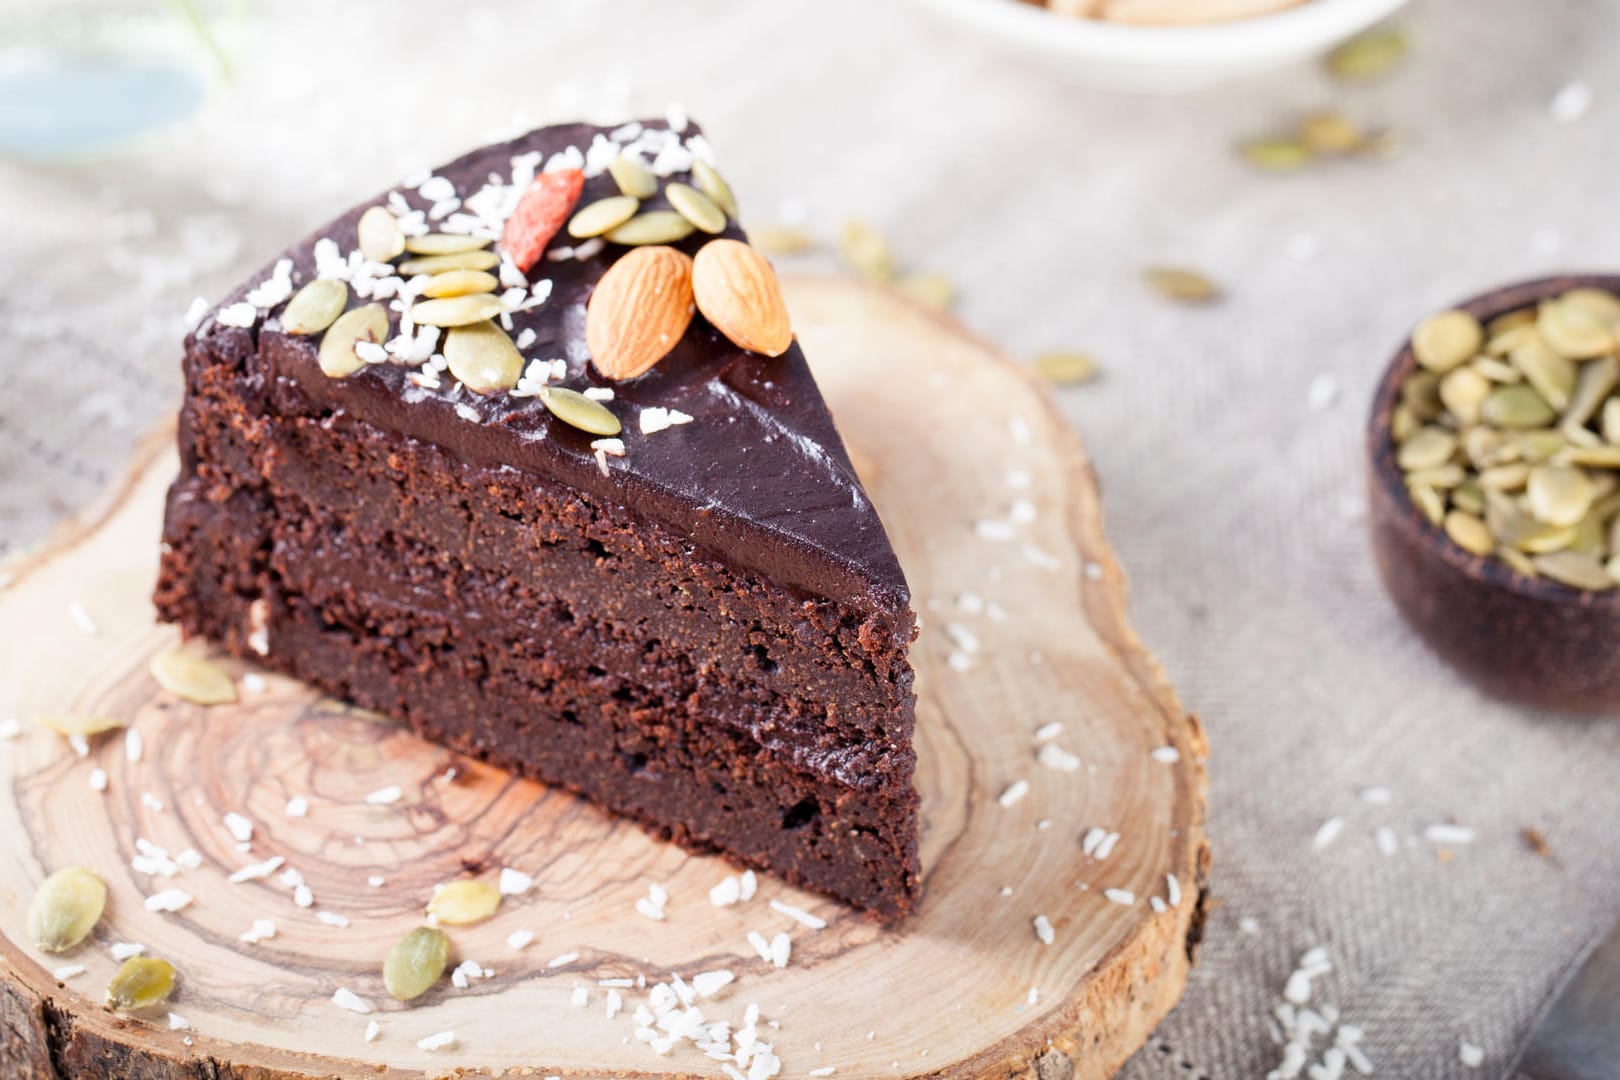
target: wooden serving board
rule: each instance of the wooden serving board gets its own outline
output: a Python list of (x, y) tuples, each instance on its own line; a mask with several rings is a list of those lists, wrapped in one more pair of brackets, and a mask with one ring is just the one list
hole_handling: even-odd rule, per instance
[[(645, 990), (624, 988), (625, 1012), (609, 1019), (601, 980), (731, 969), (737, 980), (701, 1005), (708, 1019), (740, 1024), (751, 1002), (789, 1077), (833, 1066), (836, 1077), (1109, 1077), (1179, 998), (1199, 935), (1206, 880), (1204, 738), (1125, 621), (1125, 583), (1104, 537), (1098, 492), (1080, 443), (1032, 382), (954, 323), (883, 291), (829, 279), (790, 281), (789, 300), (808, 353), (907, 570), (924, 627), (916, 648), (925, 894), (918, 916), (891, 929), (763, 875), (751, 902), (716, 908), (707, 893), (735, 868), (657, 841), (574, 798), (461, 759), (383, 719), (343, 707), (284, 677), (250, 678), (239, 704), (199, 708), (160, 690), (146, 672), (150, 655), (176, 646), (175, 630), (154, 624), (150, 601), (164, 491), (176, 467), (166, 433), (141, 452), (130, 481), (97, 516), (18, 565), (0, 599), (0, 717), (108, 712), (139, 731), (144, 753), (131, 762), (123, 734), (101, 735), (83, 760), (56, 734), (31, 726), (0, 745), (0, 1076), (14, 1078), (137, 1077), (726, 1076), (688, 1043), (662, 1057), (632, 1035)], [(458, 954), (495, 972), (461, 990), (448, 982), (409, 1007), (391, 1001), (381, 986), (380, 959), (420, 919), (433, 887), (473, 867), (490, 876), (509, 865), (536, 880), (485, 924), (451, 931)], [(23, 914), (40, 880), (68, 863), (92, 867), (110, 884), (109, 909), (90, 940), (70, 954), (45, 957), (27, 944)], [(140, 943), (179, 968), (175, 1016), (119, 1017), (100, 1004), (120, 942)], [(301, 909), (281, 878), (230, 884), (229, 872), (278, 855), (304, 876), (316, 901)], [(201, 857), (168, 881), (131, 868), (140, 842)], [(791, 935), (791, 963), (777, 970), (750, 947), (748, 932)], [(1052, 744), (1082, 759), (1072, 772), (1037, 761), (1037, 728), (1062, 724)], [(653, 882), (668, 887), (667, 919), (653, 922), (634, 907)], [(180, 913), (150, 912), (142, 899), (170, 887), (195, 897)], [(1107, 858), (1087, 857), (1082, 840), (1093, 827), (1120, 834)], [(813, 931), (767, 905), (777, 899), (813, 912), (829, 924)], [(275, 921), (277, 936), (254, 945), (238, 940), (257, 918)], [(229, 811), (252, 820), (252, 842), (241, 846), (223, 822)], [(369, 1017), (333, 1005), (341, 987), (371, 1004)], [(454, 1047), (420, 1050), (418, 1039), (454, 1031)], [(399, 802), (374, 806), (367, 794), (398, 785)], [(977, 525), (1016, 517), (1011, 539)], [(1029, 791), (1009, 806), (997, 798), (1019, 779)], [(1044, 914), (1054, 939), (1043, 944), (1032, 921)], [(523, 929), (536, 936), (521, 952), (506, 942)], [(294, 797), (308, 799), (307, 817), (288, 816)], [(93, 768), (107, 772), (105, 793), (90, 786)]]

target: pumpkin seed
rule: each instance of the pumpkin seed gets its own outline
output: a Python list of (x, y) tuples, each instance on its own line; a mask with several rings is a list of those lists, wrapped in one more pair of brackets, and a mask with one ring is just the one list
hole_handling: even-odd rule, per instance
[(1520, 308), (1492, 318), (1486, 326), (1488, 337), (1493, 338), (1513, 328), (1523, 326), (1533, 326), (1536, 320), (1536, 311), (1532, 308)]
[(492, 243), (491, 239), (469, 235), (436, 233), (430, 233), (406, 238), (404, 244), (404, 251), (420, 255), (439, 255), (456, 254), (488, 248)]
[(509, 391), (519, 383), (526, 361), (513, 341), (500, 327), (488, 321), (455, 327), (449, 330), (442, 348), (450, 373), (471, 390), (485, 394)]
[(1604, 290), (1588, 287), (1579, 287), (1568, 291), (1560, 297), (1560, 302), (1564, 305), (1581, 311), (1603, 324), (1613, 328), (1616, 324), (1620, 324), (1620, 298)]
[[(427, 906), (427, 914), (441, 924), (461, 926), (480, 922), (492, 916), (500, 905), (502, 897), (498, 889), (487, 882), (473, 879), (459, 879), (445, 885), (437, 891)], [(550, 393), (558, 393), (555, 387)], [(590, 401), (581, 395), (581, 400)]]
[(65, 736), (79, 736), (87, 738), (109, 731), (125, 727), (125, 722), (105, 715), (85, 714), (46, 714), (34, 718), (37, 724)]
[(1610, 577), (1618, 583), (1620, 583), (1620, 553), (1609, 558), (1604, 564), (1604, 570)]
[(1457, 438), (1453, 433), (1437, 427), (1425, 427), (1416, 432), (1397, 449), (1397, 462), (1403, 470), (1409, 471), (1432, 468), (1443, 464), (1450, 460), (1457, 448)]
[(498, 278), (486, 271), (476, 270), (451, 270), (432, 276), (422, 289), (421, 295), (431, 298), (443, 298), (482, 293), (494, 293), (500, 286)]
[(1439, 377), (1432, 372), (1421, 371), (1408, 378), (1402, 389), (1402, 399), (1419, 421), (1426, 423), (1439, 417), (1443, 410), (1443, 404), (1439, 395)]
[(1286, 138), (1260, 138), (1243, 142), (1239, 147), (1239, 153), (1251, 165), (1262, 170), (1274, 172), (1290, 172), (1299, 170), (1310, 164), (1312, 157), (1310, 150), (1301, 142)]
[(601, 235), (623, 224), (635, 215), (641, 203), (637, 198), (627, 195), (619, 195), (598, 200), (578, 210), (570, 219), (567, 225), (567, 232), (575, 238), (584, 239)]
[(701, 159), (694, 159), (692, 167), (692, 175), (698, 189), (729, 217), (735, 219), (738, 215), (738, 206), (732, 189), (719, 172), (707, 162)]
[(1540, 336), (1555, 353), (1571, 359), (1589, 359), (1611, 352), (1618, 346), (1611, 324), (1594, 315), (1588, 305), (1570, 304), (1560, 298), (1543, 302), (1539, 309), (1536, 326)]
[(327, 278), (317, 278), (304, 285), (288, 302), (281, 315), (281, 328), (284, 333), (296, 335), (312, 335), (327, 329), (345, 309), (348, 299), (348, 285), (343, 281)]
[(1608, 396), (1620, 382), (1620, 358), (1605, 356), (1580, 365), (1574, 390), (1559, 422), (1560, 428), (1565, 430), (1586, 425), (1603, 405)]
[(653, 173), (638, 161), (628, 157), (618, 157), (609, 165), (608, 170), (623, 195), (641, 200), (650, 198), (656, 194), (658, 189), (658, 179)]
[(431, 927), (419, 927), (409, 932), (390, 949), (383, 966), (384, 985), (389, 994), (399, 1001), (410, 1001), (424, 994), (438, 982), (448, 965), (451, 941), (444, 931)]
[(863, 277), (879, 283), (890, 283), (894, 277), (894, 261), (891, 249), (885, 238), (873, 228), (858, 220), (852, 220), (845, 223), (840, 236), (839, 251), (845, 263)]
[(1481, 356), (1475, 359), (1470, 367), (1493, 382), (1503, 384), (1512, 384), (1522, 382), (1524, 377), (1520, 371), (1504, 361), (1494, 358)]
[(943, 311), (949, 310), (954, 300), (955, 291), (951, 280), (943, 274), (933, 273), (921, 273), (902, 277), (895, 284), (896, 289), (926, 306)]
[(710, 234), (719, 234), (725, 230), (727, 219), (725, 212), (709, 197), (690, 185), (678, 182), (669, 182), (665, 188), (665, 197), (678, 213), (700, 230)]
[(172, 994), (176, 979), (175, 969), (168, 961), (152, 957), (138, 956), (126, 960), (114, 974), (107, 987), (107, 1004), (114, 1010), (126, 1012), (142, 1011), (163, 1004)]
[(1527, 577), (1534, 577), (1539, 576), (1530, 557), (1514, 548), (1508, 547), (1499, 547), (1495, 553), (1498, 558), (1516, 572)]
[(418, 324), (447, 328), (463, 326), (495, 318), (506, 311), (505, 306), (498, 297), (485, 294), (470, 294), (459, 296), (419, 301), (413, 305), (410, 312), (412, 320)]
[(1603, 522), (1597, 515), (1588, 513), (1575, 527), (1575, 536), (1569, 546), (1569, 550), (1590, 555), (1601, 560), (1607, 553), (1606, 544), (1606, 532)]
[(1297, 131), (1298, 140), (1312, 153), (1329, 155), (1354, 153), (1366, 144), (1366, 136), (1362, 129), (1339, 112), (1318, 112), (1306, 117), (1300, 122)]
[(1391, 423), (1391, 431), (1394, 441), (1398, 444), (1405, 441), (1422, 425), (1409, 405), (1403, 403), (1399, 404), (1392, 410)]
[(1573, 362), (1549, 347), (1538, 336), (1520, 343), (1508, 356), (1512, 365), (1523, 373), (1527, 381), (1547, 404), (1560, 411), (1567, 407), (1576, 382), (1576, 371)]
[(1558, 464), (1606, 469), (1620, 469), (1620, 446), (1605, 445), (1597, 447), (1584, 447), (1572, 446), (1561, 451), (1554, 457)]
[(1442, 404), (1465, 425), (1478, 424), (1480, 407), (1493, 388), (1491, 381), (1470, 367), (1464, 366), (1453, 369), (1442, 378), (1439, 387), (1439, 394)]
[(1419, 364), (1431, 371), (1444, 373), (1471, 359), (1481, 348), (1484, 338), (1483, 329), (1476, 318), (1469, 313), (1452, 309), (1432, 315), (1419, 324), (1412, 334), (1411, 345)]
[(1514, 433), (1514, 441), (1519, 451), (1519, 458), (1531, 464), (1537, 464), (1551, 459), (1568, 445), (1562, 433), (1551, 430), (1529, 430)]
[(1035, 357), (1034, 367), (1043, 378), (1057, 385), (1075, 385), (1091, 381), (1097, 376), (1099, 369), (1093, 358), (1087, 354), (1076, 352), (1053, 352)]
[(605, 234), (605, 239), (611, 242), (630, 246), (671, 244), (690, 236), (694, 229), (693, 224), (676, 211), (668, 210), (657, 210), (638, 214)]
[(1444, 530), (1449, 538), (1460, 547), (1473, 554), (1483, 556), (1491, 554), (1496, 545), (1495, 540), (1485, 522), (1473, 514), (1453, 509), (1444, 518)]
[(362, 342), (380, 344), (388, 337), (389, 319), (386, 309), (380, 303), (370, 303), (344, 312), (327, 330), (320, 343), (318, 357), (320, 368), (330, 378), (344, 378), (366, 367), (366, 363), (356, 352), (355, 346)]
[(1617, 581), (1605, 569), (1603, 564), (1594, 556), (1573, 551), (1559, 551), (1551, 553), (1535, 555), (1530, 562), (1541, 575), (1574, 588), (1595, 591), (1603, 591), (1614, 587)]
[(1541, 427), (1552, 422), (1556, 414), (1549, 404), (1531, 387), (1521, 384), (1504, 386), (1493, 391), (1481, 406), (1481, 416), (1484, 421), (1499, 427), (1522, 429)]
[(749, 243), (762, 253), (777, 255), (790, 255), (810, 250), (816, 246), (816, 241), (812, 236), (802, 230), (784, 226), (756, 225), (749, 229), (748, 234)]
[(1148, 286), (1163, 297), (1176, 302), (1198, 304), (1211, 302), (1219, 297), (1220, 291), (1217, 285), (1205, 275), (1195, 270), (1171, 267), (1152, 267), (1144, 271), (1143, 276)]
[(1326, 58), (1325, 65), (1330, 74), (1342, 80), (1353, 81), (1370, 79), (1385, 74), (1397, 65), (1407, 54), (1407, 41), (1402, 31), (1384, 26), (1360, 34), (1332, 50)]
[(1484, 353), (1491, 357), (1505, 357), (1527, 340), (1540, 339), (1533, 322), (1529, 324), (1521, 324), (1487, 337), (1484, 347)]
[(1445, 514), (1445, 499), (1432, 488), (1419, 484), (1408, 484), (1407, 486), (1414, 503), (1430, 523), (1437, 526), (1441, 525)]
[(1482, 488), (1507, 492), (1523, 490), (1528, 482), (1530, 466), (1522, 461), (1485, 469), (1479, 475), (1479, 483)]
[(500, 256), (492, 250), (482, 249), (457, 253), (425, 256), (403, 261), (398, 267), (400, 275), (407, 278), (422, 274), (435, 275), (457, 270), (490, 270), (500, 263)]
[(406, 240), (393, 213), (383, 206), (372, 206), (363, 213), (357, 222), (358, 246), (367, 259), (379, 263), (388, 263), (406, 250)]
[(74, 866), (57, 871), (45, 880), (34, 895), (27, 914), (27, 928), (30, 939), (37, 948), (47, 952), (60, 952), (73, 948), (87, 937), (103, 914), (107, 896), (106, 884), (94, 873), (84, 867)]
[(1461, 465), (1452, 463), (1432, 467), (1414, 470), (1407, 473), (1408, 482), (1425, 486), (1444, 491), (1458, 486), (1463, 483), (1466, 475)]
[(149, 663), (150, 673), (162, 688), (192, 703), (206, 706), (234, 702), (238, 697), (236, 685), (230, 675), (215, 663), (201, 657), (181, 652), (168, 652), (154, 655)]
[(1461, 443), (1465, 457), (1477, 469), (1483, 470), (1501, 462), (1500, 456), (1506, 444), (1505, 438), (1494, 429), (1482, 426), (1476, 426), (1467, 429), (1463, 434)]
[(1527, 488), (1531, 511), (1537, 520), (1553, 526), (1572, 526), (1579, 522), (1590, 508), (1594, 495), (1592, 484), (1585, 472), (1576, 467), (1554, 464), (1543, 464), (1530, 470)]
[(1600, 426), (1603, 439), (1610, 444), (1620, 445), (1620, 398), (1612, 398), (1604, 403), (1600, 418)]
[(576, 391), (561, 387), (551, 387), (541, 396), (541, 400), (552, 414), (565, 423), (577, 429), (600, 436), (614, 436), (621, 432), (622, 426), (618, 418), (600, 403)]
[(1475, 481), (1467, 480), (1454, 488), (1450, 493), (1450, 502), (1457, 509), (1476, 516), (1483, 515), (1485, 504), (1483, 489)]

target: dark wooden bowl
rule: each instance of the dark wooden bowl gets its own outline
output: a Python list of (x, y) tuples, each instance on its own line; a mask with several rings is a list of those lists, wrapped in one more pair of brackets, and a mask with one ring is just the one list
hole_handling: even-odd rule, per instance
[[(1522, 576), (1497, 559), (1469, 554), (1428, 521), (1410, 499), (1395, 457), (1390, 427), (1401, 384), (1417, 363), (1408, 341), (1395, 355), (1376, 392), (1367, 433), (1370, 529), (1373, 549), (1384, 583), (1402, 614), (1438, 655), (1492, 695), (1539, 707), (1569, 712), (1620, 714), (1620, 589), (1600, 593), (1573, 589), (1545, 579)], [(1576, 286), (1593, 286), (1620, 292), (1620, 275), (1584, 274), (1541, 279), (1494, 290), (1457, 306), (1486, 321)]]

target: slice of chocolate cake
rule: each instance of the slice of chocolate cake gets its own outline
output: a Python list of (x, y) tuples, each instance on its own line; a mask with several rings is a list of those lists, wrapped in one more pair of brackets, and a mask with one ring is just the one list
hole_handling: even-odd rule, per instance
[(317, 231), (204, 318), (185, 342), (180, 475), (170, 492), (156, 605), (163, 618), (333, 694), (408, 721), (420, 734), (467, 754), (575, 791), (694, 850), (715, 850), (890, 919), (912, 909), (919, 885), (910, 644), (916, 632), (906, 581), (790, 330), (773, 274), (736, 224), (734, 199), (697, 130), (651, 121), (618, 127), (556, 126), (478, 150), (354, 209)]

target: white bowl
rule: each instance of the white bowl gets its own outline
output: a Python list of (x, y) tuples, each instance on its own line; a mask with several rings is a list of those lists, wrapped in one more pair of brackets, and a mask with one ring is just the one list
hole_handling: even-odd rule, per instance
[(925, 0), (932, 7), (971, 30), (1037, 56), (1063, 77), (1089, 85), (1136, 92), (1181, 92), (1197, 90), (1317, 57), (1405, 5), (1409, 0), (1311, 0), (1276, 13), (1222, 23), (1169, 27), (1133, 26), (1060, 14), (1020, 0)]

